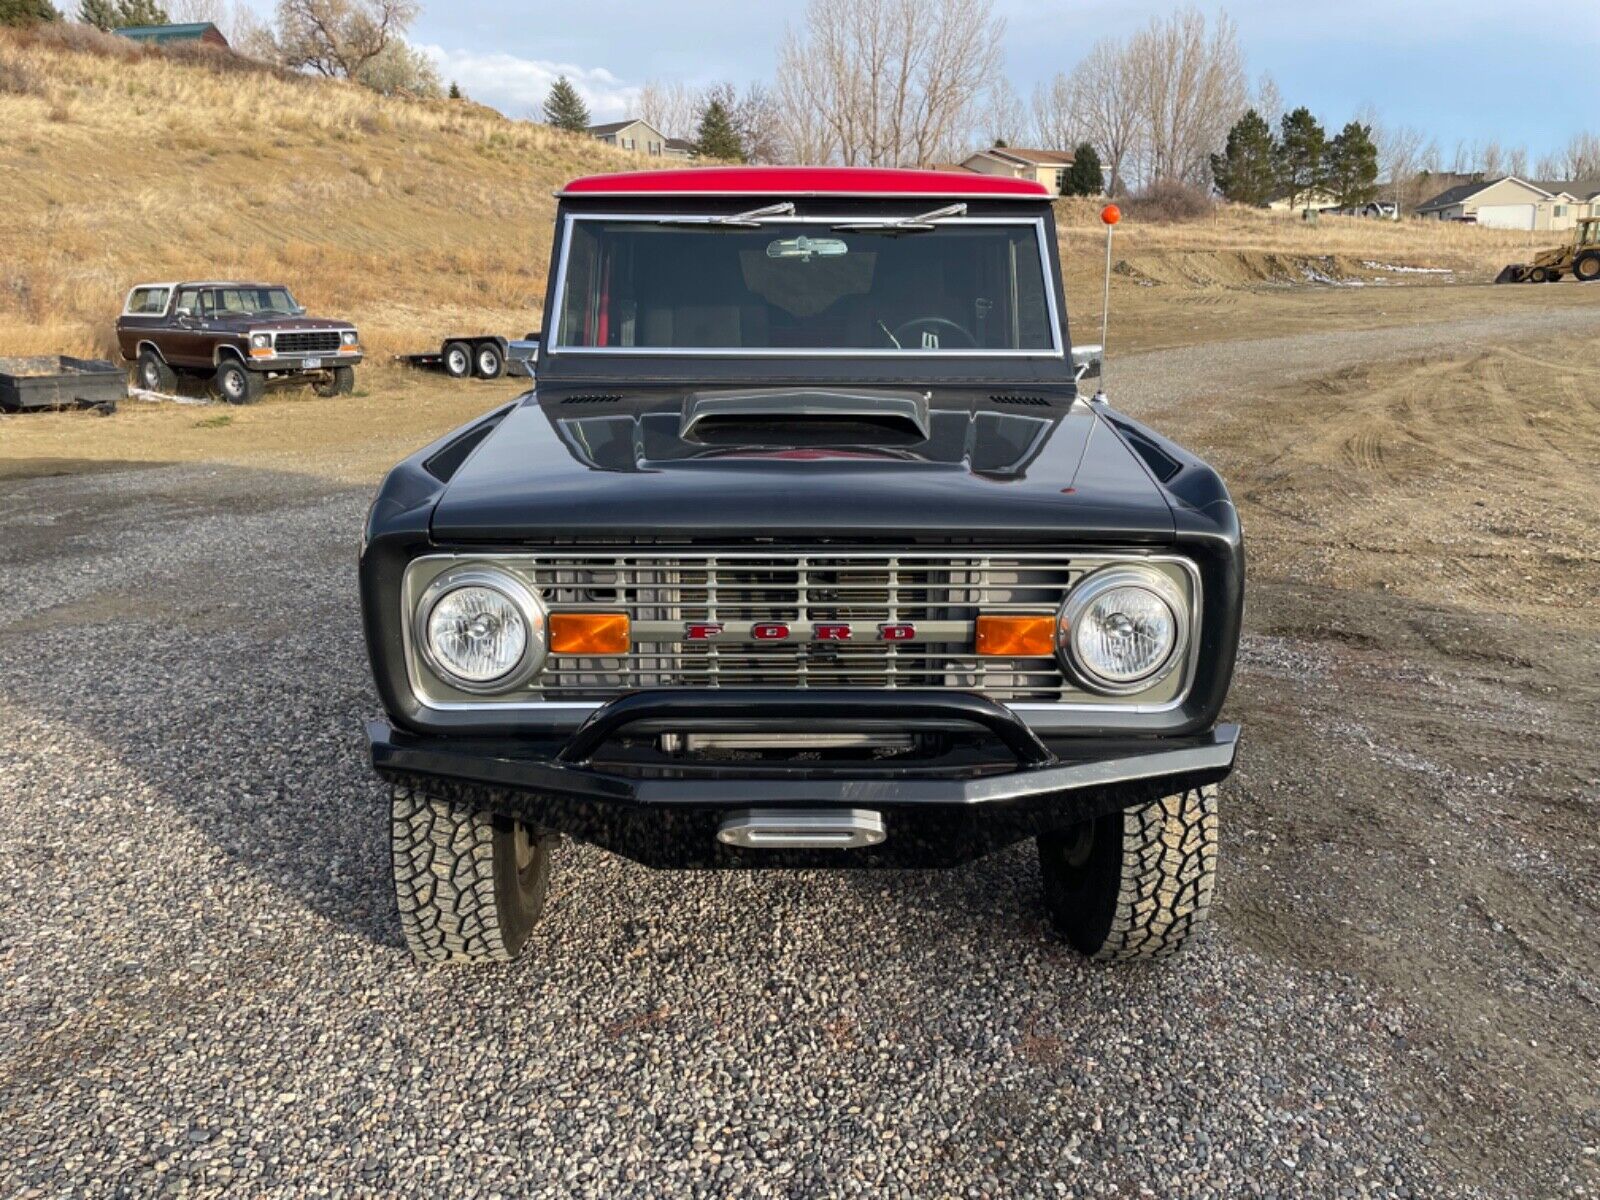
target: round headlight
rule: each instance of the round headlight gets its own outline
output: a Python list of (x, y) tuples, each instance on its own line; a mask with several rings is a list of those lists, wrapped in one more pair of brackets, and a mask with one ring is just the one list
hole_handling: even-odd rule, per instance
[(1058, 631), (1060, 647), (1070, 666), (1085, 684), (1102, 693), (1121, 694), (1146, 689), (1165, 677), (1181, 660), (1188, 633), (1188, 606), (1180, 590), (1162, 573), (1146, 567), (1113, 567), (1094, 573), (1071, 589), (1062, 608)]
[(263, 333), (251, 334), (251, 344), (253, 348), (266, 348), (270, 346), (271, 342), (270, 335)]
[(353, 330), (343, 331), (341, 337), (342, 343), (347, 346), (356, 344), (357, 338), (357, 333)]
[(444, 681), (460, 690), (471, 692), (506, 692), (526, 681), (543, 665), (546, 651), (545, 615), (541, 602), (524, 584), (506, 573), (491, 569), (463, 569), (442, 574), (425, 592), (417, 609), (416, 634), (424, 660)]

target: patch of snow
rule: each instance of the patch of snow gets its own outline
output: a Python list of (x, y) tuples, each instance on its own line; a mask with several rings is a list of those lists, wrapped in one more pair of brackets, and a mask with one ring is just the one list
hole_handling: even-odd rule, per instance
[(161, 402), (195, 406), (209, 406), (218, 402), (210, 398), (201, 398), (170, 394), (134, 387), (129, 387), (128, 398), (152, 402)]
[(1454, 275), (1454, 269), (1405, 266), (1368, 261), (1363, 261), (1362, 265), (1368, 269), (1396, 273), (1432, 274), (1441, 275)]

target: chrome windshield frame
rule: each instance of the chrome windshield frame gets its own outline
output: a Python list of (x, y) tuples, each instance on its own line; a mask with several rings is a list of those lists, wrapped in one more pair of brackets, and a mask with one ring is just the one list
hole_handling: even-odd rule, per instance
[[(1061, 327), (1060, 293), (1047, 242), (1047, 225), (1044, 216), (993, 216), (963, 217), (939, 221), (936, 230), (972, 225), (1029, 227), (1033, 228), (1047, 304), (1051, 346), (1047, 349), (959, 349), (922, 353), (889, 347), (810, 349), (787, 347), (764, 348), (572, 346), (561, 342), (570, 251), (575, 223), (581, 221), (691, 224), (683, 221), (664, 222), (659, 214), (644, 212), (568, 212), (561, 219), (561, 242), (552, 301), (549, 310), (553, 332), (548, 345), (541, 347), (541, 353), (553, 357), (567, 355), (594, 358), (762, 358), (817, 359), (862, 358), (938, 362), (966, 359), (1063, 360), (1066, 354)], [(830, 215), (776, 216), (756, 222), (755, 228), (766, 224), (835, 226), (860, 219), (859, 214), (842, 213)], [(909, 236), (937, 236), (933, 229)]]

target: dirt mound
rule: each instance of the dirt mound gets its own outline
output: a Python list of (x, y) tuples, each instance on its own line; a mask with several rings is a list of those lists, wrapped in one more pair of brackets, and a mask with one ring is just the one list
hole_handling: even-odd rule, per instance
[(1266, 285), (1363, 286), (1380, 283), (1410, 283), (1451, 278), (1449, 270), (1393, 267), (1370, 259), (1337, 254), (1297, 254), (1273, 251), (1231, 250), (1164, 250), (1139, 253), (1117, 261), (1113, 273), (1144, 286), (1169, 285), (1190, 288), (1248, 288)]

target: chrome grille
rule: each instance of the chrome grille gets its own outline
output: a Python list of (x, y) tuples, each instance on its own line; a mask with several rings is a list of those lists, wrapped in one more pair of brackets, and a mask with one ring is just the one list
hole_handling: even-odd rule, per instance
[(339, 331), (311, 331), (309, 332), (283, 332), (275, 335), (274, 344), (278, 354), (309, 354), (334, 352), (339, 349), (341, 337)]
[[(546, 700), (600, 700), (626, 690), (678, 686), (721, 688), (964, 688), (1009, 701), (1058, 702), (1076, 691), (1054, 658), (981, 658), (972, 650), (971, 625), (979, 613), (1052, 613), (1086, 567), (1063, 555), (942, 551), (934, 552), (734, 552), (698, 555), (625, 553), (518, 557), (517, 570), (542, 594), (551, 611), (626, 611), (635, 630), (634, 652), (624, 657), (551, 657), (538, 680), (538, 691)], [(777, 642), (648, 640), (689, 621), (722, 623), (847, 621), (870, 629), (881, 623), (911, 622), (919, 627), (919, 641)], [(960, 631), (954, 641), (921, 640), (924, 628), (939, 638)]]

